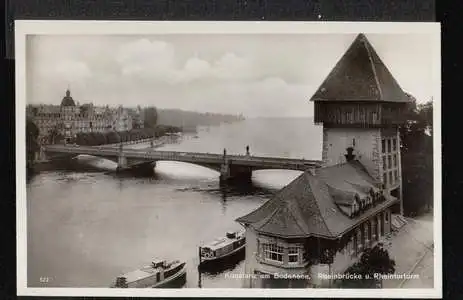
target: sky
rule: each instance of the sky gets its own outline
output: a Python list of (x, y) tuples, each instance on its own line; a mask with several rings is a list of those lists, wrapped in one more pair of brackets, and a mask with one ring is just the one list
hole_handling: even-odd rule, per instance
[[(80, 104), (91, 102), (97, 105), (151, 106), (217, 113), (242, 114), (248, 117), (305, 117), (313, 115), (313, 102), (308, 102), (322, 82), (356, 37), (352, 34), (243, 34), (237, 35), (187, 34), (145, 36), (97, 35), (40, 35), (28, 36), (26, 64), (27, 72), (27, 102), (31, 104), (59, 104), (69, 86), (73, 97)], [(431, 100), (433, 87), (432, 76), (432, 36), (424, 34), (367, 34), (368, 39), (402, 88), (416, 97), (418, 102)]]

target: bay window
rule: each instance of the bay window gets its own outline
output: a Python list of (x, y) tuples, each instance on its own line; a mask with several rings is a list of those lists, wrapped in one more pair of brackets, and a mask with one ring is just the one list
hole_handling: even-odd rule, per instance
[(290, 246), (288, 249), (288, 262), (291, 263), (297, 263), (299, 262), (299, 258), (300, 248), (295, 246)]
[(275, 244), (263, 244), (262, 247), (263, 247), (264, 259), (267, 260), (276, 262), (283, 263), (283, 260), (284, 248)]

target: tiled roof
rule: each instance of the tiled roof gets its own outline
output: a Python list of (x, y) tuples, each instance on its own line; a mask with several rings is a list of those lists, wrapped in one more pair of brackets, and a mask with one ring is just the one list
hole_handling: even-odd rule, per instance
[(312, 97), (310, 101), (372, 101), (395, 102), (409, 102), (408, 98), (367, 39), (363, 34), (359, 34), (351, 45)]
[(344, 164), (318, 169), (314, 177), (310, 172), (305, 172), (281, 190), (271, 199), (254, 211), (237, 219), (237, 222), (249, 225), (260, 233), (288, 238), (293, 237), (300, 237), (317, 236), (331, 238), (335, 238), (362, 222), (364, 218), (368, 218), (384, 208), (393, 204), (397, 199), (389, 195), (386, 196), (386, 201), (382, 202), (367, 210), (358, 216), (351, 218), (346, 215), (347, 210), (344, 206), (348, 205), (347, 199), (352, 199), (357, 194), (364, 195), (371, 189), (378, 190), (374, 185), (374, 180), (360, 167), (358, 162), (350, 162)]

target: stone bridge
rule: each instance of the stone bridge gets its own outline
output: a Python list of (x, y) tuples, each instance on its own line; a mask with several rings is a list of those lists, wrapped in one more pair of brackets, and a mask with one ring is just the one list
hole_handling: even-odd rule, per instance
[(120, 171), (129, 169), (146, 167), (152, 170), (156, 161), (177, 161), (195, 164), (213, 169), (219, 172), (221, 180), (251, 180), (252, 170), (267, 169), (285, 169), (305, 171), (311, 169), (321, 167), (321, 161), (272, 157), (267, 157), (251, 156), (248, 151), (246, 155), (227, 155), (226, 150), (221, 154), (168, 151), (158, 151), (150, 148), (142, 149), (130, 149), (121, 147), (89, 146), (55, 145), (43, 146), (43, 153), (50, 159), (63, 156), (72, 157), (82, 154), (105, 158), (113, 161), (118, 164), (117, 170)]

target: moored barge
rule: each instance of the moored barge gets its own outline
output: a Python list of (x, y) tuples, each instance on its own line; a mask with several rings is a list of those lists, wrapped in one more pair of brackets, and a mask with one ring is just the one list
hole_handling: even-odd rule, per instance
[(186, 279), (186, 263), (177, 260), (169, 262), (165, 260), (154, 260), (151, 264), (136, 270), (121, 275), (116, 278), (115, 283), (110, 287), (115, 288), (154, 288), (175, 287), (175, 285), (183, 285)]
[(244, 231), (238, 231), (236, 232), (227, 232), (225, 237), (220, 238), (213, 241), (204, 245), (199, 247), (200, 262), (200, 266), (203, 266), (212, 264), (219, 263), (227, 259), (239, 256), (244, 254), (246, 241)]

